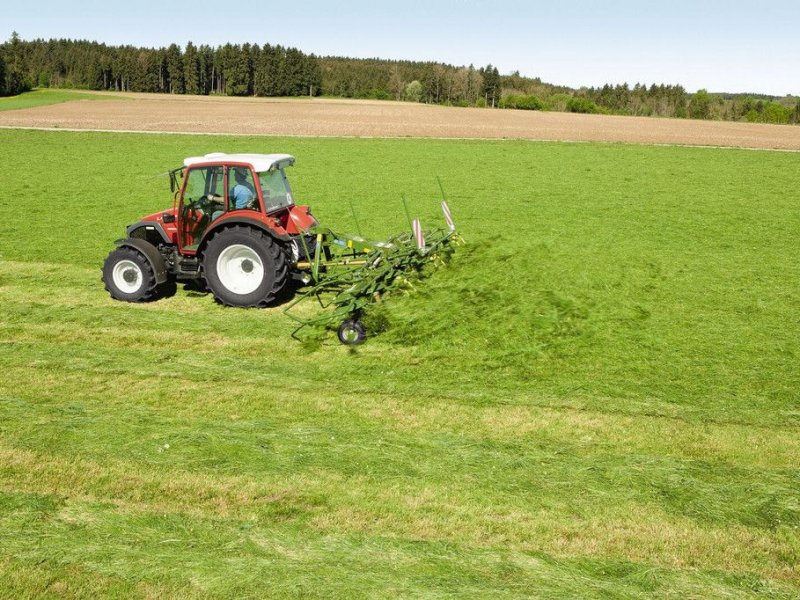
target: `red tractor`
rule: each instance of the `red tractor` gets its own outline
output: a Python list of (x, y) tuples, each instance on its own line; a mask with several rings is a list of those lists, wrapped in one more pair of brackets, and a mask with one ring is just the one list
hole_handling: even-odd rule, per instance
[(116, 242), (118, 248), (109, 254), (103, 266), (103, 281), (112, 298), (132, 303), (156, 299), (165, 287), (176, 280), (204, 279), (216, 299), (226, 305), (244, 307), (263, 307), (273, 302), (286, 284), (290, 276), (303, 277), (295, 268), (315, 239), (298, 241), (304, 231), (318, 225), (307, 206), (295, 205), (285, 168), (294, 163), (294, 157), (284, 154), (214, 154), (184, 159), (184, 166), (169, 173), (175, 201), (173, 209), (152, 214), (127, 227), (127, 238)]

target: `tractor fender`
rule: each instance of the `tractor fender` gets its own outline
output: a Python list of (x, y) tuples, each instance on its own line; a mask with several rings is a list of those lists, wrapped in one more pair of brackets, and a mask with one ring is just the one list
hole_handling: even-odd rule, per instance
[(164, 258), (155, 246), (146, 240), (137, 238), (127, 238), (114, 241), (118, 247), (129, 247), (135, 249), (143, 254), (150, 264), (153, 269), (156, 279), (156, 281), (159, 285), (167, 281), (167, 270)]
[(237, 218), (227, 219), (214, 225), (206, 231), (201, 242), (198, 247), (198, 254), (201, 253), (213, 235), (228, 226), (243, 225), (251, 226), (264, 232), (280, 242), (289, 242), (292, 237), (286, 234), (281, 234), (277, 232), (264, 223), (256, 219), (244, 217)]
[(126, 227), (126, 232), (130, 239), (135, 231), (143, 228), (147, 230), (156, 232), (166, 244), (172, 244), (172, 241), (163, 228), (160, 223), (153, 221), (140, 221)]

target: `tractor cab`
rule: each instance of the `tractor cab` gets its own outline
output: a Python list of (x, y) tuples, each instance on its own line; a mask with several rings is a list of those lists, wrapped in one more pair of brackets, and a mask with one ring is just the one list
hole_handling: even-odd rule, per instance
[(203, 156), (186, 158), (182, 168), (172, 173), (182, 173), (182, 185), (173, 175), (173, 192), (176, 196), (179, 246), (182, 252), (195, 252), (208, 231), (219, 222), (244, 218), (255, 219), (271, 226), (276, 225), (276, 219), (284, 228), (288, 219), (288, 212), (294, 205), (290, 184), (283, 168), (294, 164), (294, 157), (286, 154), (235, 154), (213, 153)]

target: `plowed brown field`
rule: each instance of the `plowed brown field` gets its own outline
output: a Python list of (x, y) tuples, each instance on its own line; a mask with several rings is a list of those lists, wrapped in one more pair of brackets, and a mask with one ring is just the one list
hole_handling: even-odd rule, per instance
[(723, 146), (770, 149), (800, 150), (800, 126), (790, 126), (668, 119), (448, 107), (396, 102), (323, 99), (271, 99), (121, 94), (127, 101), (112, 100), (76, 101), (28, 109), (0, 112), (0, 126), (73, 129), (321, 136), (415, 137), (454, 138), (505, 138), (538, 140), (628, 142), (634, 143)]

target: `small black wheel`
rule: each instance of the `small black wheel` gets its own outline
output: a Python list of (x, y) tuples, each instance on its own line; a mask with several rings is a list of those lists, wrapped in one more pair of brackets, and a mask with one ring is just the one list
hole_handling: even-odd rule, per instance
[(341, 323), (338, 329), (337, 335), (340, 342), (345, 345), (358, 345), (364, 342), (366, 338), (366, 332), (363, 324), (359, 320), (349, 319)]
[(132, 248), (123, 246), (111, 252), (106, 259), (103, 268), (103, 280), (106, 289), (114, 299), (130, 302), (146, 302), (156, 299), (159, 294), (159, 290), (154, 272), (148, 260), (138, 251)]

